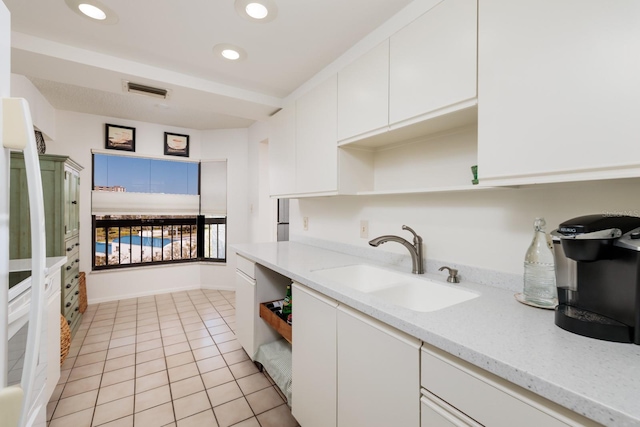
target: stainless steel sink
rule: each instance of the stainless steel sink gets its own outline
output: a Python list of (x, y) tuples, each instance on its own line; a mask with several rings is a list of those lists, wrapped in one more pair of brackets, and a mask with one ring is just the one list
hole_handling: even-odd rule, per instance
[(395, 305), (419, 312), (429, 312), (438, 310), (479, 297), (476, 293), (450, 285), (439, 283), (429, 279), (416, 277), (406, 274), (398, 273), (372, 266), (359, 264), (355, 265), (313, 271), (316, 276), (374, 296)]

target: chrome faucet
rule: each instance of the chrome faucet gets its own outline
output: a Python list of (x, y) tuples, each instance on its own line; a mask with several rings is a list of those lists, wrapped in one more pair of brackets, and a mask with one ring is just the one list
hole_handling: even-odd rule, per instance
[(403, 245), (410, 251), (413, 266), (412, 273), (417, 274), (424, 274), (424, 269), (422, 255), (422, 244), (423, 240), (420, 236), (416, 234), (414, 230), (404, 224), (401, 229), (410, 231), (413, 235), (413, 245), (402, 237), (391, 235), (385, 235), (372, 239), (369, 243), (371, 246), (376, 247), (389, 241), (393, 241)]

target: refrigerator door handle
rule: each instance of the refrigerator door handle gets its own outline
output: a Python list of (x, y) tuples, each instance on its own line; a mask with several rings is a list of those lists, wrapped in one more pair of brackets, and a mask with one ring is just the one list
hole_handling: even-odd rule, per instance
[(28, 102), (22, 98), (3, 98), (3, 147), (12, 149), (23, 150), (27, 180), (30, 213), (32, 257), (31, 296), (27, 342), (21, 385), (24, 395), (21, 406), (19, 427), (27, 425), (31, 403), (34, 393), (34, 385), (39, 353), (43, 319), (46, 261), (46, 246), (45, 223), (42, 183), (34, 129)]

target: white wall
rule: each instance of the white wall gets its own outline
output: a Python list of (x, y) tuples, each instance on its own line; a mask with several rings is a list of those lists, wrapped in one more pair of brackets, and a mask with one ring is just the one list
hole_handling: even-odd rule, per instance
[(202, 131), (201, 159), (227, 159), (228, 178), (227, 183), (227, 260), (226, 264), (201, 264), (201, 283), (203, 288), (224, 289), (235, 289), (235, 252), (229, 250), (229, 246), (235, 243), (247, 243), (250, 239), (250, 210), (249, 195), (250, 183), (248, 158), (249, 154), (249, 129), (229, 129), (225, 130)]
[(11, 74), (11, 96), (24, 98), (28, 101), (30, 108), (34, 126), (43, 133), (45, 140), (56, 140), (57, 135), (56, 131), (55, 110), (42, 94), (38, 90), (31, 81), (24, 76), (16, 74)]
[(116, 271), (105, 271), (91, 272), (91, 213), (90, 209), (92, 173), (91, 168), (91, 149), (104, 149), (104, 123), (110, 123), (136, 127), (136, 155), (163, 158), (164, 131), (190, 135), (190, 159), (228, 159), (228, 190), (227, 203), (228, 209), (227, 244), (250, 242), (249, 183), (248, 141), (249, 129), (241, 129), (202, 131), (64, 111), (57, 111), (58, 138), (56, 142), (48, 145), (46, 153), (68, 155), (86, 168), (81, 173), (81, 219), (80, 242), (83, 249), (80, 268), (87, 273), (87, 290), (89, 303), (179, 290), (199, 288), (234, 289), (235, 252), (227, 250), (227, 264), (202, 263), (165, 266), (141, 267)]
[[(636, 196), (640, 183), (640, 179), (629, 179), (534, 186), (526, 188), (440, 194), (384, 196), (360, 196), (329, 198), (303, 199), (291, 202), (291, 234), (303, 238), (314, 238), (366, 247), (368, 239), (359, 238), (360, 219), (369, 220), (369, 239), (385, 234), (400, 235), (410, 240), (410, 234), (401, 230), (403, 224), (410, 226), (424, 238), (426, 258), (435, 260), (483, 268), (513, 274), (523, 274), (524, 255), (533, 236), (533, 220), (540, 215), (547, 220), (547, 231), (554, 229), (564, 220), (587, 214), (618, 213), (640, 216), (640, 200)], [(400, 244), (388, 243), (374, 250), (409, 254)], [(306, 215), (309, 219), (309, 230), (303, 231), (302, 219)]]
[(250, 242), (264, 242), (275, 241), (276, 237), (276, 200), (269, 197), (269, 168), (268, 153), (269, 147), (268, 140), (269, 126), (264, 122), (255, 122), (249, 129), (249, 177), (250, 231)]

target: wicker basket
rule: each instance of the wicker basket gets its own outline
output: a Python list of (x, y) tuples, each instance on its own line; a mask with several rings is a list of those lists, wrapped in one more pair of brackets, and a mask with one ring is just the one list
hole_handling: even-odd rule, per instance
[(60, 337), (60, 364), (62, 365), (66, 358), (69, 353), (71, 342), (71, 331), (69, 326), (65, 317), (61, 315), (60, 328), (61, 326)]
[(79, 294), (78, 298), (79, 298), (78, 304), (80, 313), (84, 313), (87, 308), (87, 303), (86, 280), (86, 276), (84, 272), (79, 272)]

